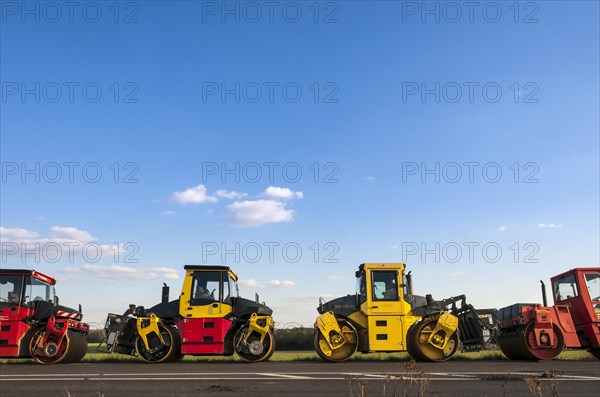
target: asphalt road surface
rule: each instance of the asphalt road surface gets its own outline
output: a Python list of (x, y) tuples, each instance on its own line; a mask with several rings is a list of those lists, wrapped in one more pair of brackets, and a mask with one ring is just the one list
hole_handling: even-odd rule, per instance
[(423, 363), (417, 368), (407, 368), (408, 363), (354, 361), (347, 363), (295, 362), (271, 362), (250, 364), (236, 363), (179, 363), (157, 364), (129, 363), (83, 363), (45, 366), (37, 365), (0, 365), (0, 396), (66, 396), (70, 397), (91, 396), (99, 397), (128, 396), (237, 396), (243, 395), (292, 396), (361, 396), (359, 389), (365, 390), (363, 396), (392, 396), (395, 389), (397, 396), (418, 396), (422, 386), (425, 396), (533, 396), (541, 390), (543, 396), (600, 396), (600, 361), (511, 362), (507, 361), (455, 361), (444, 363)]

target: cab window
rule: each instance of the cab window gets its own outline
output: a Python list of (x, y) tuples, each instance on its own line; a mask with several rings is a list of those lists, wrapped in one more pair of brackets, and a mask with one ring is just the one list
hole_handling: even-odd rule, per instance
[(397, 271), (372, 271), (372, 297), (374, 301), (398, 301)]
[(404, 297), (405, 301), (410, 302), (412, 302), (412, 297), (410, 293), (410, 291), (408, 277), (405, 273), (403, 276), (403, 283)]
[(359, 305), (365, 302), (366, 300), (366, 289), (365, 276), (364, 272), (357, 272), (356, 289), (356, 294), (358, 297), (358, 303)]
[(576, 282), (575, 275), (571, 274), (560, 279), (554, 282), (553, 287), (556, 302), (563, 301), (578, 296), (578, 291)]
[(190, 303), (193, 305), (201, 305), (220, 300), (222, 296), (221, 293), (221, 276), (222, 272), (214, 271), (203, 271), (194, 273), (191, 294), (192, 298)]
[(34, 277), (26, 277), (27, 283), (25, 290), (25, 304), (34, 303), (38, 301), (43, 301), (54, 302), (54, 286), (46, 283)]
[(227, 274), (223, 274), (224, 279), (223, 288), (223, 295), (224, 297), (223, 302), (226, 303), (231, 303), (231, 292), (229, 276)]
[(600, 302), (600, 273), (586, 273), (585, 278), (590, 297), (593, 302)]
[(19, 275), (2, 275), (0, 281), (0, 307), (7, 307), (20, 305), (21, 297), (21, 293), (22, 281), (23, 277)]
[(223, 302), (231, 305), (231, 298), (235, 298), (238, 297), (238, 289), (237, 284), (232, 277), (228, 274), (224, 274), (224, 285), (223, 283), (224, 290), (223, 294), (224, 298)]

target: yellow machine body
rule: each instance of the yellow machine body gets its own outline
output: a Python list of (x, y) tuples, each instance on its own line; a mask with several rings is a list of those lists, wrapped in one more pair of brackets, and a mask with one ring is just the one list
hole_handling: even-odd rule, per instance
[(319, 342), (322, 350), (325, 355), (330, 356), (333, 350), (340, 347), (346, 343), (344, 336), (335, 316), (332, 312), (326, 312), (318, 317), (316, 321), (316, 326), (321, 333), (326, 336), (326, 339)]
[[(185, 318), (222, 318), (229, 314), (233, 311), (233, 307), (225, 303), (217, 301), (210, 305), (191, 305), (190, 302), (194, 295), (194, 291), (196, 287), (194, 284), (194, 274), (203, 270), (193, 269), (195, 270), (188, 269), (184, 279), (180, 296), (180, 302), (179, 313)], [(229, 269), (227, 273), (233, 280), (237, 282), (238, 276), (233, 270)]]
[[(404, 276), (405, 265), (401, 263), (366, 263), (361, 265), (357, 274), (357, 290), (356, 297), (350, 295), (324, 304), (322, 313), (316, 320), (315, 327), (318, 333), (315, 342), (317, 351), (325, 360), (335, 356), (335, 350), (343, 347), (347, 353), (353, 351), (347, 345), (348, 334), (352, 340), (354, 335), (340, 331), (340, 323), (345, 322), (355, 330), (357, 341), (356, 350), (363, 352), (395, 352), (411, 350), (409, 344), (418, 340), (421, 345), (425, 344), (429, 345), (426, 349), (440, 350), (440, 357), (453, 354), (457, 346), (456, 337), (458, 326), (458, 318), (447, 312), (429, 314), (424, 316), (414, 315), (410, 304), (407, 300), (411, 293), (409, 283)], [(430, 324), (410, 340), (409, 331), (420, 321)], [(326, 311), (328, 303), (333, 310)], [(343, 359), (333, 360), (330, 361), (343, 361)]]
[[(401, 288), (394, 288), (394, 286), (403, 286), (404, 263), (367, 263), (363, 265), (364, 275), (365, 301), (360, 304), (360, 309), (347, 317), (364, 327), (366, 337), (362, 338), (358, 351), (406, 351), (406, 336), (408, 329), (421, 318), (412, 315), (411, 306), (405, 299)], [(375, 282), (375, 277), (380, 271), (395, 272), (395, 277), (387, 282), (394, 284), (382, 286), (383, 281)]]

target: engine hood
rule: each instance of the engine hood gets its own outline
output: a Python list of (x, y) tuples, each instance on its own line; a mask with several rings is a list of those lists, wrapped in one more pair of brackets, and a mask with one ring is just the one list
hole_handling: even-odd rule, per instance
[(273, 310), (267, 306), (245, 298), (237, 297), (236, 298), (232, 298), (233, 314), (238, 317), (244, 317), (249, 316), (254, 313), (261, 315), (265, 315), (272, 316)]
[(53, 302), (43, 301), (35, 301), (30, 303), (30, 307), (34, 310), (34, 314), (30, 317), (39, 321), (44, 321), (53, 316), (57, 318), (67, 318), (79, 321), (82, 319), (82, 313), (74, 309), (64, 306), (58, 305), (54, 306)]
[(349, 295), (341, 297), (329, 301), (319, 306), (316, 310), (321, 314), (332, 311), (335, 314), (346, 316), (358, 310), (357, 301), (356, 295)]
[(55, 306), (53, 311), (53, 315), (59, 318), (68, 318), (77, 320), (81, 320), (83, 316), (82, 313), (75, 309), (60, 305), (56, 305), (58, 306)]

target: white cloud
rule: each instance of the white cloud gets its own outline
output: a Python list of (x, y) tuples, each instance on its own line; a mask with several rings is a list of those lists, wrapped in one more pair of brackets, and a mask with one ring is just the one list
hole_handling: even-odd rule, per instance
[(273, 200), (256, 200), (254, 201), (249, 201), (235, 202), (227, 206), (230, 216), (228, 220), (230, 225), (240, 227), (257, 227), (265, 224), (272, 223), (289, 222), (293, 221), (295, 211), (290, 209), (286, 209), (284, 203)]
[(276, 199), (289, 199), (298, 198), (300, 199), (304, 197), (302, 192), (295, 192), (288, 188), (283, 188), (279, 187), (269, 186), (263, 193), (265, 196)]
[(200, 184), (200, 185), (193, 187), (187, 189), (181, 192), (174, 192), (171, 196), (171, 200), (180, 204), (186, 204), (191, 203), (196, 204), (209, 203), (213, 203), (219, 200), (215, 197), (211, 196), (207, 194), (207, 190), (204, 185)]
[(168, 279), (178, 279), (179, 275), (176, 269), (164, 267), (154, 267), (149, 269), (135, 268), (126, 266), (112, 265), (85, 264), (80, 267), (66, 267), (60, 270), (56, 278), (62, 281), (75, 280), (79, 280), (84, 277), (90, 277), (94, 279), (102, 279), (114, 283), (135, 280), (151, 280), (163, 278)]
[(374, 182), (376, 179), (375, 178), (371, 176), (368, 176), (364, 178), (364, 180), (370, 182)]
[(8, 228), (0, 227), (0, 237), (3, 242), (28, 243), (55, 243), (72, 242), (85, 243), (97, 241), (97, 238), (93, 237), (88, 231), (82, 230), (75, 227), (70, 227), (52, 226), (48, 237), (39, 239), (40, 233), (21, 228)]
[(96, 238), (92, 237), (90, 233), (84, 230), (81, 230), (74, 227), (67, 227), (53, 226), (51, 229), (50, 238), (56, 240), (69, 240), (83, 242), (88, 242), (97, 240)]
[(262, 289), (267, 288), (291, 288), (295, 286), (295, 282), (288, 280), (273, 280), (260, 282), (253, 279), (245, 279), (243, 280), (239, 280), (239, 284), (245, 287)]
[(228, 199), (238, 199), (243, 198), (247, 196), (247, 193), (241, 193), (234, 191), (229, 191), (220, 189), (215, 192), (216, 196)]
[[(267, 199), (250, 200), (238, 201), (249, 194), (242, 192), (230, 191), (222, 189), (216, 191), (211, 196), (205, 186), (201, 184), (180, 192), (174, 192), (171, 196), (171, 200), (180, 204), (197, 203), (213, 203), (219, 201), (219, 197), (232, 200), (238, 200), (228, 205), (227, 209), (229, 213), (228, 222), (231, 226), (242, 227), (256, 227), (271, 223), (289, 222), (293, 221), (295, 212), (286, 207), (290, 200), (295, 199), (302, 199), (304, 196), (302, 191), (296, 192), (288, 188), (270, 186), (261, 193)], [(167, 211), (162, 215), (171, 215), (175, 212)], [(212, 210), (206, 214), (211, 215)]]
[(108, 266), (92, 264), (86, 264), (81, 267), (81, 271), (92, 275), (95, 277), (113, 282), (116, 282), (130, 280), (150, 280), (156, 278), (156, 274), (149, 273), (141, 269), (117, 265), (108, 265)]
[(539, 226), (537, 227), (542, 228), (548, 228), (552, 229), (557, 228), (561, 228), (564, 226), (560, 224), (556, 224), (552, 223), (548, 224), (541, 223), (537, 225)]
[(252, 279), (240, 279), (238, 282), (238, 284), (243, 286), (252, 288), (256, 288), (260, 285), (259, 284), (256, 280)]
[(36, 232), (29, 231), (23, 228), (8, 228), (0, 227), (0, 241), (11, 241), (16, 240), (18, 241), (37, 238), (40, 234)]
[(505, 225), (503, 225), (497, 228), (499, 229), (496, 230), (503, 232), (507, 230), (509, 228)]
[(290, 288), (295, 286), (295, 282), (294, 281), (286, 280), (272, 280), (266, 283), (266, 285), (270, 287), (275, 287)]
[(326, 277), (330, 280), (338, 280), (342, 279), (342, 277), (337, 275), (329, 275)]
[(171, 210), (167, 210), (162, 213), (163, 216), (168, 216), (175, 215), (176, 213), (176, 212)]
[(165, 267), (153, 267), (149, 269), (153, 272), (154, 272), (162, 274), (165, 278), (170, 279), (178, 279), (179, 275), (176, 269)]
[(14, 260), (23, 259), (29, 257), (37, 261), (42, 260), (48, 260), (52, 262), (57, 262), (61, 260), (68, 260), (72, 261), (74, 257), (84, 254), (89, 258), (114, 258), (125, 252), (125, 247), (122, 243), (105, 244), (97, 243), (98, 239), (94, 237), (87, 231), (72, 227), (52, 226), (47, 237), (40, 237), (40, 233), (20, 228), (8, 228), (0, 227), (0, 239), (2, 243), (1, 250), (6, 253), (6, 257)]

